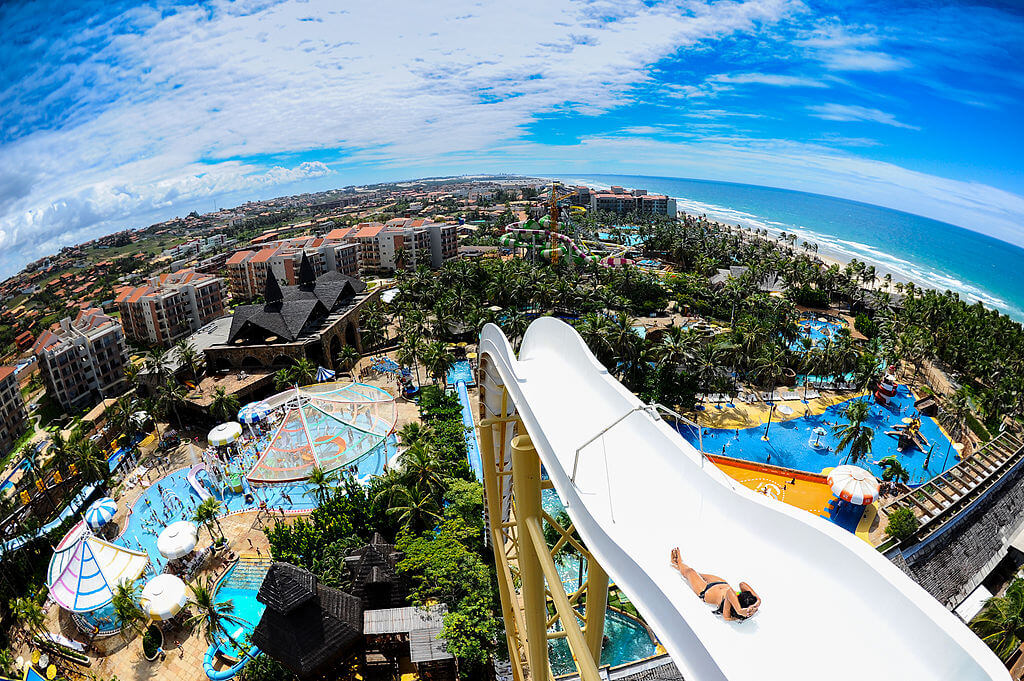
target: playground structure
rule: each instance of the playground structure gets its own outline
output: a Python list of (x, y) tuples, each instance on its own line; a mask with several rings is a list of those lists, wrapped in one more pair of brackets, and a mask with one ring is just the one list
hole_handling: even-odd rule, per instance
[[(598, 681), (608, 580), (610, 576), (643, 615), (683, 675), (689, 681), (750, 681), (767, 678), (847, 680), (880, 677), (968, 681), (1010, 678), (1003, 664), (967, 627), (879, 553), (848, 532), (820, 518), (778, 502), (729, 478), (660, 417), (665, 407), (644, 404), (609, 375), (570, 327), (549, 317), (531, 323), (517, 358), (498, 326), (486, 325), (480, 339), (480, 438), (489, 539), (494, 552), (513, 679), (549, 680), (548, 640), (565, 637), (582, 681)], [(747, 622), (727, 622), (714, 615), (669, 565), (669, 549), (678, 545), (686, 562), (753, 585), (764, 600), (759, 613)], [(551, 555), (568, 543), (587, 560), (586, 585), (567, 594)], [(541, 489), (552, 486), (565, 505), (572, 525), (563, 528), (540, 507)], [(886, 642), (884, 649), (860, 648), (854, 664), (844, 664), (838, 647), (864, 638)], [(543, 535), (546, 522), (560, 535), (555, 547), (549, 547)]]
[(898, 442), (897, 446), (897, 450), (901, 452), (910, 447), (915, 447), (923, 451), (929, 451), (931, 444), (920, 431), (921, 427), (921, 417), (909, 418), (909, 423), (894, 425), (892, 431), (887, 431), (886, 434), (896, 438)]
[(875, 401), (879, 404), (885, 406), (889, 406), (890, 402), (897, 392), (898, 385), (892, 372), (891, 371), (885, 375), (883, 379), (878, 385), (874, 394)]
[(591, 262), (607, 267), (616, 267), (634, 264), (634, 261), (626, 257), (630, 249), (626, 246), (598, 241), (589, 241), (574, 238), (565, 232), (558, 232), (549, 216), (544, 216), (539, 221), (525, 220), (508, 226), (499, 241), (503, 245), (509, 248), (521, 248), (537, 252), (543, 257), (555, 262), (562, 256), (570, 258), (578, 262)]

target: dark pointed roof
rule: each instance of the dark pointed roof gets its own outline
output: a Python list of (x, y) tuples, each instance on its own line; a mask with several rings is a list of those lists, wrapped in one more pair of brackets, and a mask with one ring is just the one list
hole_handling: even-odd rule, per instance
[(264, 299), (266, 304), (280, 303), (284, 298), (279, 282), (276, 277), (272, 272), (268, 271), (265, 284), (264, 293)]
[(299, 271), (298, 283), (299, 287), (306, 289), (311, 289), (316, 283), (317, 278), (312, 265), (306, 253), (302, 252)]
[(352, 551), (344, 560), (349, 572), (353, 595), (362, 598), (366, 607), (395, 607), (405, 601), (405, 594), (401, 586), (396, 567), (402, 556), (395, 546), (385, 542), (379, 533), (375, 533), (370, 543)]
[(309, 676), (345, 656), (362, 637), (363, 619), (361, 601), (345, 592), (317, 584), (315, 577), (303, 569), (283, 563), (275, 563), (268, 573), (257, 597), (267, 608), (252, 635), (253, 644), (301, 677)]
[(256, 596), (258, 601), (280, 612), (287, 613), (315, 596), (317, 581), (313, 574), (299, 567), (287, 563), (275, 562), (268, 571)]
[(339, 309), (356, 295), (366, 290), (366, 284), (360, 280), (335, 272), (330, 272), (315, 278), (315, 285), (281, 287), (272, 274), (268, 271), (264, 305), (240, 305), (234, 313), (227, 343), (231, 343), (243, 335), (273, 335), (290, 342), (298, 338), (308, 323)]

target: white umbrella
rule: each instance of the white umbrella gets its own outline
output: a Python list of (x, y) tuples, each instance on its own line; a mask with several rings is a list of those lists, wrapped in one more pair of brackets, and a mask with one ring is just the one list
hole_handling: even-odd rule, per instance
[(167, 573), (155, 577), (148, 582), (143, 589), (140, 600), (141, 605), (152, 620), (161, 621), (167, 620), (179, 613), (187, 601), (186, 586), (182, 579)]
[(223, 446), (234, 442), (242, 435), (242, 428), (240, 424), (236, 422), (227, 422), (217, 426), (209, 432), (208, 437), (209, 444), (215, 446)]
[(828, 475), (827, 480), (833, 493), (848, 502), (858, 505), (866, 505), (871, 503), (879, 496), (879, 482), (870, 472), (860, 467), (851, 465), (842, 465), (837, 467)]
[(85, 514), (86, 521), (91, 529), (96, 530), (100, 528), (112, 519), (116, 513), (117, 505), (115, 501), (109, 497), (102, 497), (91, 504)]
[(196, 525), (188, 521), (181, 520), (173, 523), (164, 528), (158, 537), (157, 547), (162, 556), (172, 560), (186, 555), (194, 550), (198, 540), (198, 529)]

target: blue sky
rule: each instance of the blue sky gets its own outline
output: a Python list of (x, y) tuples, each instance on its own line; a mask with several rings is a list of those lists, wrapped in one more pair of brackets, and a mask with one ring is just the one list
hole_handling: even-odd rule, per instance
[(508, 172), (551, 174), (621, 173), (702, 178), (786, 187), (864, 201), (937, 218), (1024, 246), (1024, 67), (1024, 15), (1017, 2), (748, 0), (659, 2), (546, 0), (458, 3), (241, 0), (194, 5), (84, 0), (76, 4), (44, 0), (0, 3), (0, 277), (59, 247), (128, 226), (259, 198), (366, 182), (455, 173)]

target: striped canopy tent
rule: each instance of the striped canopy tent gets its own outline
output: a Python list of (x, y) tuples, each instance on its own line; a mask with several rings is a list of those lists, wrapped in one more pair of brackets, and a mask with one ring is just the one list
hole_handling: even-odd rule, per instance
[(335, 378), (336, 372), (327, 368), (320, 366), (317, 371), (315, 379), (317, 383), (322, 383), (326, 382), (331, 381)]
[(88, 525), (92, 530), (97, 530), (103, 526), (113, 518), (117, 510), (117, 505), (114, 499), (107, 497), (102, 497), (91, 504), (85, 512), (85, 518)]
[(397, 419), (395, 397), (381, 388), (365, 384), (330, 382), (295, 388), (268, 399), (269, 403), (282, 405), (287, 412), (247, 477), (253, 484), (289, 482), (306, 479), (315, 467), (328, 472), (356, 463), (368, 455), (382, 452), (387, 438), (393, 432)]
[(234, 442), (242, 435), (242, 428), (240, 424), (236, 422), (227, 422), (217, 426), (208, 433), (208, 443), (213, 446), (225, 446)]
[(238, 422), (251, 425), (265, 421), (273, 409), (268, 403), (261, 401), (250, 402), (241, 408), (238, 413)]
[(144, 587), (140, 599), (140, 605), (152, 621), (165, 621), (171, 619), (180, 612), (187, 602), (186, 584), (175, 575), (164, 573), (149, 580)]
[(150, 561), (146, 553), (127, 549), (102, 540), (91, 534), (84, 519), (74, 526), (58, 545), (48, 567), (47, 584), (51, 597), (62, 607), (71, 612), (90, 612), (110, 603), (117, 584), (138, 579)]

